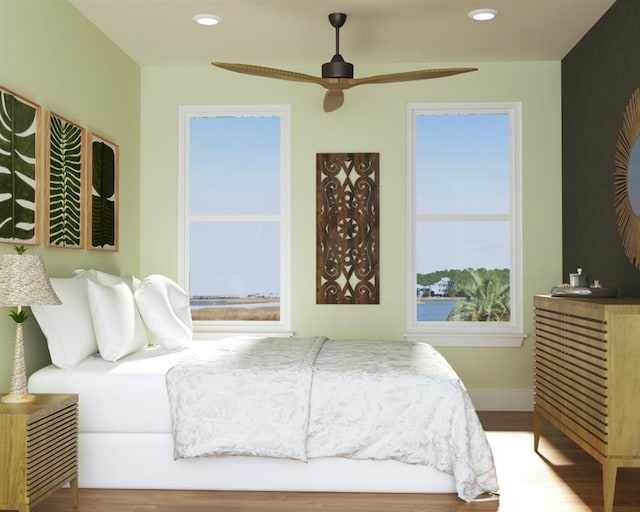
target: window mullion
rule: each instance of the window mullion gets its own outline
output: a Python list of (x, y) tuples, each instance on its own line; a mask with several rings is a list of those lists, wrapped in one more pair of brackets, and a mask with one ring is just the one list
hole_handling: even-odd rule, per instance
[(281, 218), (279, 215), (193, 215), (189, 217), (191, 222), (280, 222)]
[(459, 221), (469, 222), (478, 221), (476, 222), (499, 221), (511, 221), (511, 216), (507, 214), (486, 214), (470, 215), (472, 214), (459, 215), (445, 214), (447, 215), (427, 214), (416, 214), (415, 217), (416, 221), (421, 222), (427, 221), (448, 222), (446, 221), (455, 222), (461, 222)]

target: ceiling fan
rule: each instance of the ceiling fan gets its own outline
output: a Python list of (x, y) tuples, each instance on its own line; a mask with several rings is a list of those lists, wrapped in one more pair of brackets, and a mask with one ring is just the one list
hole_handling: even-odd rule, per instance
[(292, 81), (315, 83), (327, 89), (324, 98), (323, 106), (325, 112), (330, 112), (339, 108), (344, 102), (344, 90), (363, 84), (378, 84), (438, 78), (469, 72), (477, 70), (477, 68), (452, 68), (420, 70), (371, 76), (360, 78), (354, 78), (353, 73), (354, 68), (352, 64), (344, 60), (339, 51), (339, 30), (345, 23), (347, 15), (343, 13), (333, 13), (328, 16), (330, 24), (335, 28), (336, 38), (336, 51), (331, 61), (323, 64), (321, 77), (301, 73), (254, 65), (233, 63), (211, 62), (213, 66), (232, 71), (246, 74)]

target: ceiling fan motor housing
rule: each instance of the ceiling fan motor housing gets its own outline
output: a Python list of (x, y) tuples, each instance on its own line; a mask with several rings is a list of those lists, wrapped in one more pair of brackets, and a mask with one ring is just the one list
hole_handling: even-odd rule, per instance
[(353, 64), (344, 61), (341, 55), (338, 54), (333, 57), (331, 61), (323, 64), (322, 67), (322, 78), (345, 78), (352, 79), (354, 75), (354, 68)]
[(339, 30), (344, 24), (347, 18), (346, 13), (331, 13), (328, 17), (331, 24), (335, 29), (336, 47), (336, 51), (330, 62), (322, 64), (322, 78), (337, 78), (352, 79), (354, 75), (354, 69), (353, 64), (344, 61), (343, 57), (340, 55), (339, 44)]

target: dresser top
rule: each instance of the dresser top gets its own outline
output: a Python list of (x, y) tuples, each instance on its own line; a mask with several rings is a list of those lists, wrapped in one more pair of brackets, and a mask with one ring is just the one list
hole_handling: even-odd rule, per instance
[(537, 299), (542, 299), (563, 302), (575, 301), (585, 303), (607, 305), (640, 305), (640, 297), (613, 297), (609, 298), (585, 297), (569, 297), (565, 296), (561, 297), (555, 297), (548, 294), (541, 294), (534, 297)]

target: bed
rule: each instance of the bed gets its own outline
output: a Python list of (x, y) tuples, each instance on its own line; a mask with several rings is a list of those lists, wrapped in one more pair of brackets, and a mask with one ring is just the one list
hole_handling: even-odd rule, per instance
[[(364, 492), (457, 493), (462, 500), (495, 499), (499, 488), (491, 449), (462, 382), (441, 355), (431, 346), (416, 342), (335, 340), (322, 337), (298, 338), (256, 338), (244, 336), (212, 340), (175, 339), (182, 334), (174, 329), (171, 339), (156, 343), (168, 325), (153, 325), (148, 314), (140, 315), (147, 338), (143, 346), (128, 339), (140, 327), (130, 326), (126, 331), (115, 325), (128, 322), (99, 295), (99, 310), (110, 322), (102, 326), (97, 314), (88, 313), (97, 339), (125, 335), (128, 353), (121, 355), (111, 339), (110, 345), (94, 350), (89, 342), (80, 355), (74, 350), (61, 359), (59, 344), (71, 342), (56, 338), (50, 322), (64, 323), (64, 311), (34, 309), (47, 340), (54, 363), (30, 375), (29, 390), (38, 393), (79, 393), (79, 486), (89, 488), (252, 490)], [(96, 276), (84, 275), (85, 283), (51, 280), (64, 305), (74, 303), (73, 314), (77, 315), (84, 296), (90, 305), (97, 300), (90, 283)], [(136, 306), (136, 315), (146, 310), (136, 299), (135, 292), (128, 284), (133, 303), (120, 284), (103, 283), (102, 288), (118, 287), (107, 294), (127, 296), (126, 307)], [(153, 301), (154, 313), (166, 323), (166, 310), (160, 315), (157, 301)]]

